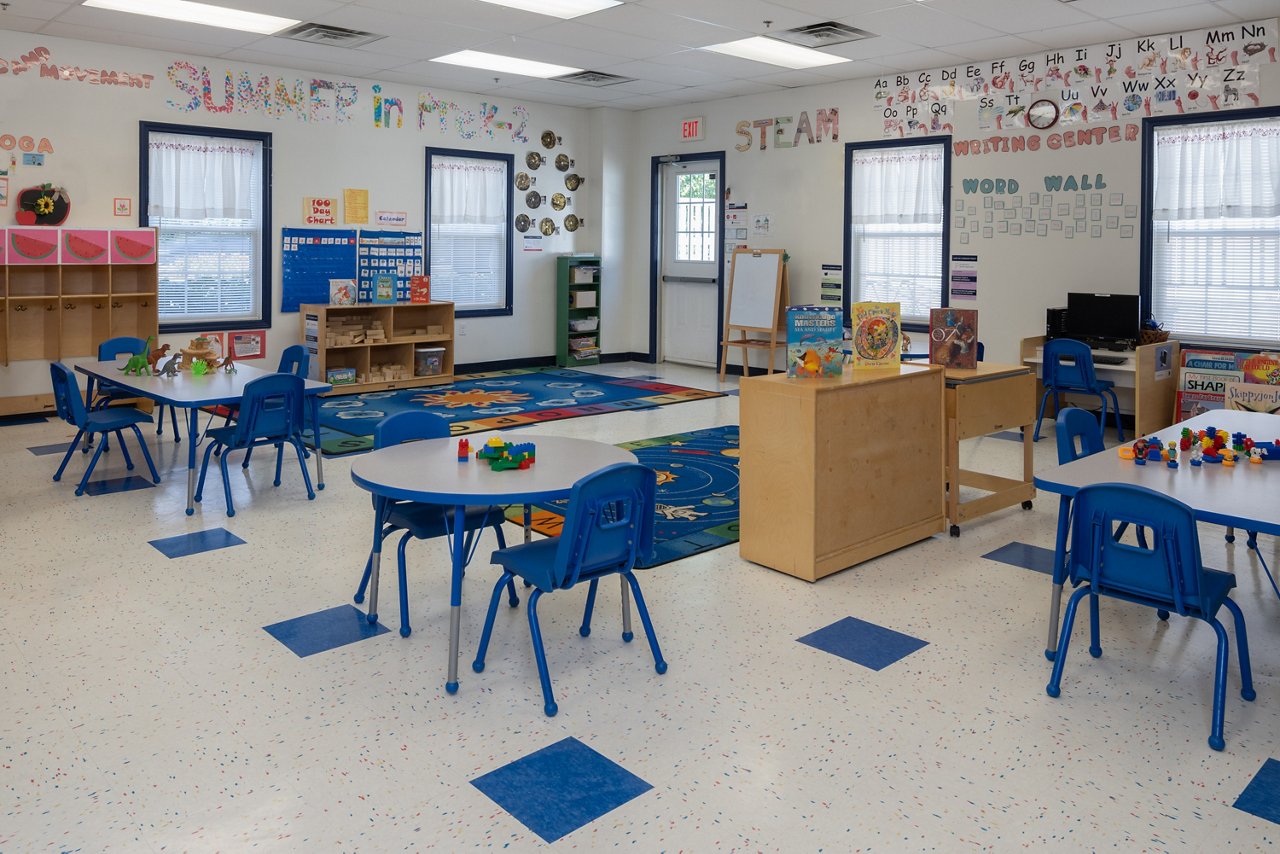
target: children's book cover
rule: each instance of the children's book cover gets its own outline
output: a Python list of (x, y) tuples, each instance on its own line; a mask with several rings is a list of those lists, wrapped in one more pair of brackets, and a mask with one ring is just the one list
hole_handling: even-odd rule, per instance
[(858, 302), (851, 306), (852, 362), (854, 368), (867, 368), (896, 366), (900, 360), (900, 303)]
[(354, 279), (330, 279), (330, 305), (355, 305), (357, 301), (357, 287)]
[(977, 309), (935, 308), (930, 311), (930, 335), (929, 362), (948, 368), (977, 368)]
[(1280, 414), (1280, 384), (1275, 385), (1247, 382), (1243, 383), (1229, 383), (1226, 387), (1224, 402), (1226, 409), (1260, 412), (1271, 414)]
[(814, 306), (790, 306), (787, 310), (787, 374), (791, 377), (832, 377), (841, 375), (844, 361), (843, 344), (842, 312), (837, 308)]
[(1181, 361), (1183, 369), (1202, 370), (1236, 370), (1236, 354), (1232, 351), (1188, 349), (1183, 349), (1181, 353)]
[(1244, 354), (1237, 354), (1237, 368), (1243, 372), (1245, 382), (1250, 383), (1270, 385), (1280, 385), (1280, 354), (1272, 353)]

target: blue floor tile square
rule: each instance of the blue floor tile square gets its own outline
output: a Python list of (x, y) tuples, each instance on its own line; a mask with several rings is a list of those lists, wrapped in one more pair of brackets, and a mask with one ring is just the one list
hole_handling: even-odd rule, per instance
[(878, 671), (928, 645), (928, 642), (852, 617), (846, 617), (822, 629), (797, 639), (797, 641)]
[(1237, 809), (1271, 822), (1280, 824), (1280, 762), (1275, 759), (1268, 759), (1254, 777), (1233, 805)]
[[(156, 486), (148, 476), (129, 475), (124, 477), (101, 480), (92, 480), (85, 486), (85, 494), (93, 496), (118, 493), (147, 488), (152, 488)], [(64, 482), (68, 476), (64, 475)], [(78, 484), (78, 476), (75, 480)], [(145, 463), (143, 465), (145, 471)]]
[(990, 435), (996, 438), (1012, 441), (1021, 442), (1023, 439), (1023, 434), (1019, 431), (1001, 431)]
[(1046, 574), (1052, 575), (1055, 561), (1055, 554), (1054, 550), (1018, 542), (1012, 542), (984, 555), (984, 558)]
[(245, 543), (245, 541), (223, 528), (215, 528), (202, 531), (149, 541), (149, 543), (171, 559), (211, 551)]
[(651, 789), (651, 785), (571, 736), (471, 781), (473, 785), (545, 841), (551, 843), (580, 828)]
[(23, 415), (14, 415), (0, 416), (0, 427), (7, 426), (13, 426), (45, 423), (49, 420), (44, 415), (32, 414), (27, 414)]
[(329, 650), (386, 633), (390, 630), (381, 624), (370, 624), (364, 612), (348, 604), (266, 626), (263, 629), (301, 658)]
[(65, 442), (53, 444), (29, 447), (28, 449), (31, 454), (39, 456), (57, 454), (65, 454), (67, 450), (70, 446), (70, 442)]

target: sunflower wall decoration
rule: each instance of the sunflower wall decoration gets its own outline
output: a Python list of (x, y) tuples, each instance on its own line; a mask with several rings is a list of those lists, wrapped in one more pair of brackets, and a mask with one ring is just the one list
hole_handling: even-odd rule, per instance
[(68, 217), (70, 209), (70, 199), (64, 188), (54, 186), (50, 182), (22, 190), (18, 195), (15, 219), (19, 225), (29, 225), (54, 226), (62, 224)]

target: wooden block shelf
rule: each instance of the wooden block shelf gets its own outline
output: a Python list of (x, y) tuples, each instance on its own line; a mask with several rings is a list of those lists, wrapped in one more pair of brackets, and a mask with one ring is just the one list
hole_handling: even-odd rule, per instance
[[(117, 336), (145, 337), (158, 335), (157, 272), (154, 255), (155, 229), (74, 229), (68, 228), (18, 229), (0, 229), (0, 243), (5, 249), (0, 258), (8, 262), (0, 266), (0, 365), (29, 360), (53, 361), (64, 358), (91, 356), (105, 339)], [(0, 415), (52, 409), (52, 395), (0, 395)], [(106, 249), (118, 244), (147, 257), (145, 263), (119, 256), (113, 264)], [(39, 259), (21, 255), (44, 245), (62, 246), (62, 253)], [(73, 249), (87, 254), (92, 261), (67, 254)]]
[[(348, 370), (354, 373), (355, 382), (334, 383), (333, 394), (339, 394), (443, 384), (453, 381), (454, 304), (449, 302), (341, 305), (302, 304), (300, 308), (303, 340), (311, 355), (313, 379), (329, 382), (330, 372)], [(439, 373), (416, 375), (415, 357), (418, 347), (428, 347), (439, 352)]]

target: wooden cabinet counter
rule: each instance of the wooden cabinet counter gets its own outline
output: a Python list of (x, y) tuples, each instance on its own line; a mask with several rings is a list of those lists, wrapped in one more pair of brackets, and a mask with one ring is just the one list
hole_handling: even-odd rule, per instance
[(740, 490), (741, 512), (740, 551), (743, 558), (810, 581), (944, 531), (944, 372), (939, 366), (906, 364), (882, 369), (848, 370), (841, 378), (791, 378), (778, 374), (741, 380)]

